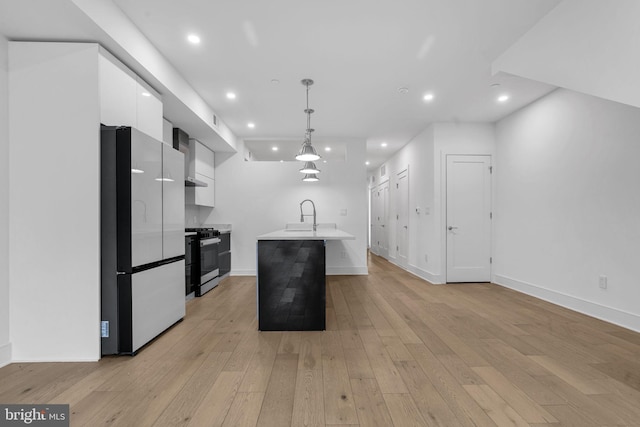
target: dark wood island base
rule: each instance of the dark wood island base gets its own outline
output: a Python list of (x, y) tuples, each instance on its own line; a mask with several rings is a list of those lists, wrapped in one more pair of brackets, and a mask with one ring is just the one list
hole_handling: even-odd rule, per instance
[(325, 240), (257, 240), (258, 260), (257, 288), (258, 300), (258, 330), (263, 331), (317, 331), (326, 329)]

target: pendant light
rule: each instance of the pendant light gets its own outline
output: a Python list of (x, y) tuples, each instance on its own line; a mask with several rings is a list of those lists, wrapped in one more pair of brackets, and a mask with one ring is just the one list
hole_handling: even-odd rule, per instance
[(320, 173), (320, 171), (316, 166), (314, 162), (308, 161), (309, 162), (305, 162), (304, 167), (299, 170), (301, 173), (308, 174), (315, 174)]
[(302, 180), (306, 182), (312, 182), (319, 181), (319, 179), (316, 174), (306, 174)]
[(306, 86), (306, 108), (304, 111), (307, 115), (307, 127), (304, 141), (301, 148), (299, 152), (296, 156), (296, 160), (307, 162), (313, 162), (321, 158), (317, 153), (315, 149), (311, 143), (311, 134), (315, 130), (311, 128), (310, 120), (311, 114), (315, 111), (309, 108), (309, 88), (314, 82), (310, 79), (304, 79), (300, 82)]

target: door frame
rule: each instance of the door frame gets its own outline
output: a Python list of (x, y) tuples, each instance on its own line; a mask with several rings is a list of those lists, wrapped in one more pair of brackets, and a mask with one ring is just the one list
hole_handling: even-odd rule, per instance
[[(439, 209), (433, 209), (439, 216), (434, 223), (439, 224), (438, 230), (440, 243), (440, 273), (438, 282), (442, 284), (447, 284), (447, 236), (446, 232), (447, 220), (447, 213), (446, 209), (447, 205), (447, 173), (446, 168), (447, 160), (447, 156), (451, 155), (470, 156), (489, 156), (494, 171), (495, 169), (495, 153), (490, 150), (440, 150), (439, 174), (440, 180), (439, 190), (441, 194), (435, 199), (440, 201)], [(495, 251), (494, 244), (495, 246), (493, 220), (490, 227), (490, 255), (492, 258)], [(492, 172), (491, 179), (491, 190), (490, 200), (492, 213), (495, 205), (495, 184)], [(494, 270), (492, 263), (490, 274), (491, 282), (494, 282)]]
[[(394, 208), (396, 217), (394, 222), (395, 224), (395, 242), (396, 247), (395, 252), (395, 260), (397, 264), (405, 269), (409, 269), (409, 242), (410, 228), (409, 230), (410, 222), (410, 185), (409, 164), (405, 168), (401, 168), (401, 171), (395, 174), (395, 183), (396, 185), (394, 201)], [(405, 252), (406, 258), (403, 263), (400, 258), (399, 243), (399, 239), (401, 231), (399, 229), (400, 224), (399, 219), (400, 194), (399, 189), (399, 183), (402, 175), (406, 175), (407, 189), (406, 210), (407, 216), (406, 220), (407, 224), (407, 236), (405, 244), (406, 244)]]
[(389, 228), (391, 201), (391, 181), (388, 177), (387, 179), (382, 180), (378, 186), (378, 188), (384, 191), (382, 187), (386, 186), (387, 190), (386, 199), (386, 204), (384, 197), (382, 200), (382, 211), (381, 213), (384, 220), (384, 226), (382, 232), (386, 238), (386, 248), (381, 248), (379, 255), (385, 258), (385, 259), (389, 259), (389, 255), (390, 235)]

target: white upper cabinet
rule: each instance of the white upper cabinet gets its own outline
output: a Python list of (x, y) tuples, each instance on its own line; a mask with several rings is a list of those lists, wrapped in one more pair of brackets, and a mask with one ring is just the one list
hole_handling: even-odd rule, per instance
[(163, 104), (158, 94), (137, 76), (136, 83), (136, 106), (137, 128), (158, 140), (163, 141)]
[(192, 140), (196, 143), (191, 145), (194, 147), (195, 153), (195, 168), (194, 172), (197, 174), (203, 175), (212, 179), (215, 179), (214, 172), (214, 166), (215, 156), (214, 152), (197, 140)]
[(186, 192), (186, 203), (193, 204), (200, 206), (215, 207), (215, 168), (214, 166), (215, 156), (214, 152), (195, 139), (189, 139), (189, 150), (193, 152), (189, 166), (189, 175), (207, 184), (207, 187), (187, 187)]
[(107, 52), (101, 49), (98, 58), (99, 75), (100, 119), (102, 124), (118, 126), (131, 126), (158, 140), (163, 141), (163, 107), (160, 95), (135, 74)]
[(196, 173), (195, 178), (207, 184), (207, 187), (190, 187), (193, 191), (193, 204), (200, 206), (215, 207), (215, 180), (203, 175)]
[(98, 55), (99, 77), (100, 115), (101, 123), (110, 126), (129, 126), (136, 127), (137, 118), (136, 79), (131, 73), (127, 73), (123, 68), (102, 55)]

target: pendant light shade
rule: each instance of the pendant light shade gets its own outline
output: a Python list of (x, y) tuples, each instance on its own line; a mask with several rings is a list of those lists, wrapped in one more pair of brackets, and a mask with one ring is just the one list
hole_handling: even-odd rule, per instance
[(302, 180), (306, 182), (314, 182), (319, 181), (319, 178), (315, 175), (317, 174), (306, 174)]
[(320, 173), (320, 171), (312, 161), (306, 161), (304, 165), (299, 171), (302, 173), (307, 174), (315, 174)]
[(315, 149), (307, 139), (302, 146), (299, 152), (296, 156), (296, 160), (308, 162), (312, 162), (321, 158), (317, 153)]

